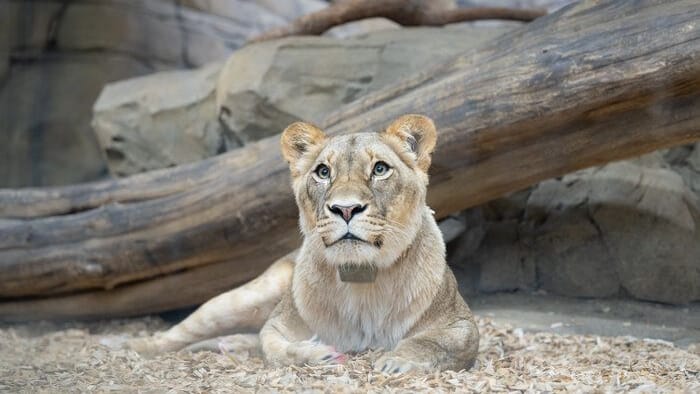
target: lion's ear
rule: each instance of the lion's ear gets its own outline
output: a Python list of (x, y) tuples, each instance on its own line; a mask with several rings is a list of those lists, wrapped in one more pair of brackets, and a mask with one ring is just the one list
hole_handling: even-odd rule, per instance
[(416, 156), (417, 166), (426, 173), (431, 163), (431, 155), (435, 148), (437, 136), (436, 128), (432, 120), (426, 116), (414, 114), (408, 114), (398, 118), (386, 129), (385, 133), (395, 136), (402, 140), (407, 146)]
[(302, 122), (295, 122), (288, 126), (283, 132), (281, 138), (281, 145), (282, 155), (292, 167), (300, 157), (311, 149), (319, 144), (323, 143), (326, 139), (325, 133), (315, 126)]

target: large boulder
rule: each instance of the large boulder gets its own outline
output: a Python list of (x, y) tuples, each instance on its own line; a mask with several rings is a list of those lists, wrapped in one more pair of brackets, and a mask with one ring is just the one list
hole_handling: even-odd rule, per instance
[[(667, 163), (660, 151), (639, 159), (614, 163), (581, 171), (556, 179), (545, 181), (516, 196), (497, 200), (476, 209), (483, 211), (487, 230), (479, 247), (471, 255), (463, 257), (461, 264), (477, 266), (471, 271), (480, 272), (478, 286), (481, 291), (498, 291), (522, 289), (544, 290), (563, 295), (586, 297), (607, 297), (628, 295), (638, 299), (678, 304), (700, 300), (700, 230), (700, 206), (697, 195), (682, 176)], [(684, 160), (691, 161), (695, 150), (691, 148)], [(666, 158), (679, 156), (666, 154)]]
[(210, 157), (231, 148), (224, 139), (216, 113), (215, 90), (222, 64), (213, 64), (199, 69), (164, 72), (107, 85), (95, 104), (93, 127), (98, 131), (97, 135), (113, 174), (119, 176), (166, 167)]
[(216, 94), (221, 110), (221, 118), (231, 138), (247, 141), (278, 133), (293, 120), (301, 119), (316, 123), (321, 122), (326, 115), (344, 105), (400, 79), (423, 70), (475, 47), (505, 32), (504, 28), (477, 28), (466, 26), (458, 28), (417, 28), (380, 31), (356, 39), (336, 40), (320, 37), (303, 37), (271, 42), (244, 48), (230, 57), (222, 75), (220, 90)]
[(237, 51), (222, 65), (214, 64), (197, 71), (160, 74), (110, 84), (104, 89), (95, 106), (93, 125), (112, 173), (120, 176), (197, 160), (280, 132), (287, 125), (296, 120), (319, 122), (330, 112), (366, 94), (470, 49), (505, 32), (506, 28), (476, 28), (464, 26), (457, 28), (419, 28), (379, 31), (361, 37), (343, 40), (326, 37), (296, 37), (248, 46)]
[[(635, 298), (672, 303), (685, 303), (700, 299), (700, 233), (697, 229), (700, 217), (700, 208), (697, 198), (684, 183), (681, 177), (671, 170), (634, 167), (629, 163), (621, 163), (616, 166), (609, 166), (606, 171), (608, 179), (594, 186), (591, 191), (592, 219), (599, 227), (606, 245), (614, 259), (616, 271), (623, 289)], [(600, 204), (594, 198), (599, 196), (606, 203)]]

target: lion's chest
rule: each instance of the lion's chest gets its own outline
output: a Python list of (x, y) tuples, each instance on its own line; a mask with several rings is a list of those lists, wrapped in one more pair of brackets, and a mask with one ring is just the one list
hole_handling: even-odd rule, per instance
[(340, 284), (333, 289), (313, 290), (306, 298), (306, 305), (299, 309), (301, 316), (314, 334), (327, 344), (335, 347), (340, 351), (360, 351), (371, 348), (393, 349), (396, 345), (408, 332), (419, 316), (416, 306), (406, 300), (405, 295), (375, 286), (360, 284)]

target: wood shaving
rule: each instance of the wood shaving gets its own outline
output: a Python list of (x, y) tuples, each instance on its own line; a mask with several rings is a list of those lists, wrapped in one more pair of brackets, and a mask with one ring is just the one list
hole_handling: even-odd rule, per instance
[(372, 371), (372, 362), (383, 353), (375, 351), (352, 356), (346, 364), (333, 366), (306, 366), (268, 369), (257, 355), (236, 355), (208, 352), (192, 353), (184, 352), (170, 353), (147, 359), (130, 350), (114, 350), (99, 344), (104, 335), (142, 336), (167, 327), (163, 321), (153, 318), (92, 323), (6, 325), (0, 327), (0, 391), (5, 392), (199, 392), (347, 392), (496, 392), (700, 392), (700, 355), (677, 347), (666, 341), (620, 337), (532, 333), (483, 318), (477, 319), (481, 335), (480, 354), (474, 367), (468, 370), (424, 374), (386, 375)]

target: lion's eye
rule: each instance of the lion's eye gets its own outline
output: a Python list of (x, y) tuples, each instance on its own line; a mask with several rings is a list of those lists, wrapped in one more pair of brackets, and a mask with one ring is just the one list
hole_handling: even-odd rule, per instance
[(330, 176), (330, 170), (327, 166), (323, 164), (319, 164), (316, 169), (315, 172), (318, 177), (322, 179), (328, 179)]
[(380, 161), (374, 165), (373, 171), (373, 175), (375, 176), (379, 176), (380, 177), (386, 175), (390, 168), (389, 165), (384, 162)]

